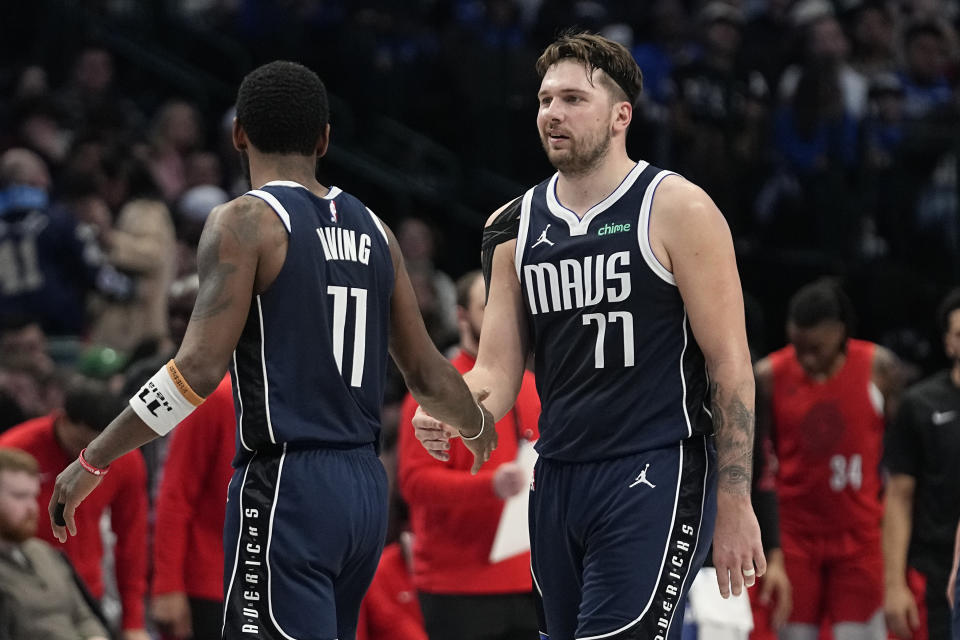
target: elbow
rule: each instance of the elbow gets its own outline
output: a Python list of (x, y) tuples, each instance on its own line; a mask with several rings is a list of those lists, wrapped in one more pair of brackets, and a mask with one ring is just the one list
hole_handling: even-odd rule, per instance
[(206, 398), (217, 388), (226, 372), (226, 364), (213, 361), (213, 359), (178, 352), (174, 359), (177, 367), (183, 377), (197, 395)]

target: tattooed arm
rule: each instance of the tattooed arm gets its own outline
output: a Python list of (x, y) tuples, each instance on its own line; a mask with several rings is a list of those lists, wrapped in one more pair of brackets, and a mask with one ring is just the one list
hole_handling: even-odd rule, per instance
[[(205, 396), (214, 390), (223, 377), (246, 320), (253, 294), (266, 288), (279, 272), (286, 254), (286, 229), (265, 203), (255, 197), (243, 196), (213, 210), (208, 217), (198, 246), (199, 293), (182, 344), (174, 359), (183, 377), (198, 395)], [(156, 433), (142, 421), (129, 406), (86, 448), (85, 459), (94, 466), (105, 467), (117, 458), (157, 437)], [(73, 515), (75, 508), (95, 487), (99, 478), (83, 470), (75, 461), (58, 477), (50, 505), (52, 521), (57, 501), (65, 504), (64, 517), (71, 534), (75, 534)], [(66, 539), (64, 527), (54, 525), (54, 533), (62, 541)]]
[(731, 235), (723, 217), (710, 198), (697, 186), (679, 177), (669, 176), (659, 185), (651, 217), (651, 246), (657, 258), (673, 275), (684, 303), (694, 336), (705, 357), (711, 384), (710, 388), (718, 462), (718, 504), (713, 557), (722, 596), (739, 595), (745, 583), (749, 587), (766, 568), (757, 521), (750, 500), (753, 455), (755, 386), (746, 337), (743, 300)]

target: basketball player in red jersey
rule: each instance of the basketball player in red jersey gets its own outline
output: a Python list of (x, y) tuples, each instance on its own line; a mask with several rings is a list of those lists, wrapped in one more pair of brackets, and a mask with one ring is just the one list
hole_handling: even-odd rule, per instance
[(793, 587), (793, 610), (780, 635), (781, 640), (815, 640), (822, 624), (831, 626), (836, 640), (882, 640), (886, 637), (883, 616), (883, 570), (880, 529), (882, 514), (880, 466), (885, 417), (891, 410), (899, 389), (900, 367), (894, 355), (881, 346), (849, 337), (853, 315), (850, 301), (834, 282), (824, 279), (801, 288), (789, 302), (787, 329), (790, 344), (757, 362), (758, 420), (766, 420), (778, 462), (777, 489), (780, 506), (781, 538), (787, 573)]

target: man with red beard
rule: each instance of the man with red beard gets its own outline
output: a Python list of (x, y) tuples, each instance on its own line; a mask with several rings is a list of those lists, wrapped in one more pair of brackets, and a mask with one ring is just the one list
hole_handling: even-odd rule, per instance
[(43, 638), (47, 640), (106, 640), (108, 634), (89, 607), (76, 583), (69, 565), (51, 546), (35, 537), (38, 524), (40, 481), (38, 464), (32, 456), (16, 449), (0, 448), (0, 598), (4, 603), (4, 626), (13, 638)]

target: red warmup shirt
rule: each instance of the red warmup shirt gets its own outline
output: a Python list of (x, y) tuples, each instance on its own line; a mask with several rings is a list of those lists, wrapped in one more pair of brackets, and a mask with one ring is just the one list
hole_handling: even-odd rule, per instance
[[(109, 508), (111, 527), (116, 536), (116, 545), (114, 549), (117, 583), (122, 605), (122, 624), (124, 629), (144, 629), (144, 600), (147, 584), (147, 496), (145, 463), (140, 451), (133, 451), (115, 460), (98, 487), (78, 507), (75, 514), (77, 536), (69, 536), (63, 545), (54, 538), (48, 521), (41, 519), (37, 536), (59, 549), (63, 549), (92, 594), (99, 599), (104, 593), (102, 570), (103, 549), (99, 525), (102, 513)], [(58, 412), (17, 425), (0, 435), (0, 446), (19, 448), (33, 455), (38, 461), (41, 474), (41, 491), (39, 499), (41, 513), (45, 513), (51, 498), (56, 476), (73, 461), (57, 442), (53, 431)]]
[(163, 476), (157, 499), (154, 544), (152, 594), (183, 592), (194, 598), (223, 601), (223, 528), (225, 515), (227, 488), (232, 472), (236, 424), (230, 375), (227, 374), (212, 394), (174, 430), (164, 465)]
[(846, 360), (841, 369), (829, 380), (822, 382), (811, 381), (798, 363), (794, 348), (789, 346), (771, 354), (773, 374), (773, 426), (772, 437), (778, 462), (777, 485), (782, 529), (798, 533), (821, 534), (852, 530), (871, 530), (879, 528), (882, 511), (880, 468), (884, 427), (881, 395), (872, 380), (875, 344), (851, 339), (847, 343)]
[[(526, 592), (532, 590), (529, 553), (520, 554), (493, 565), (488, 559), (504, 503), (494, 492), (492, 481), (495, 468), (517, 458), (518, 433), (527, 440), (537, 439), (540, 404), (532, 375), (526, 372), (515, 407), (496, 425), (499, 443), (488, 461), (475, 476), (469, 473), (473, 462), (473, 455), (458, 438), (451, 441), (450, 459), (444, 462), (431, 457), (415, 437), (412, 419), (418, 405), (409, 394), (402, 405), (399, 427), (398, 486), (409, 507), (411, 529), (414, 534), (414, 583), (419, 591), (442, 594), (489, 594)], [(462, 351), (451, 361), (458, 371), (465, 373), (473, 367), (475, 359)]]
[(356, 640), (428, 640), (416, 592), (413, 586), (409, 569), (400, 543), (394, 543), (385, 547), (372, 583), (361, 605)]

